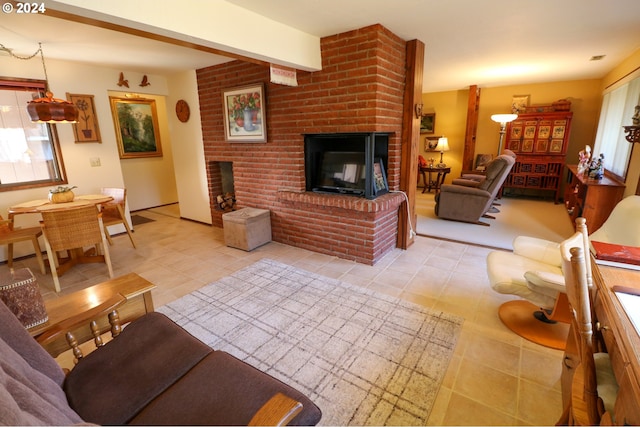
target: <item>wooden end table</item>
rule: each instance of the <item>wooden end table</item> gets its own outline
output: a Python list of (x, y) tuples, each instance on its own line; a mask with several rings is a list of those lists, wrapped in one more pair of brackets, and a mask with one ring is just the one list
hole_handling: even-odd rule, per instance
[[(437, 167), (421, 167), (419, 171), (422, 174), (425, 185), (422, 192), (423, 193), (427, 192), (425, 191), (431, 192), (432, 188), (437, 192), (444, 181), (447, 174), (450, 173), (451, 169), (450, 167)], [(432, 173), (436, 173), (436, 179), (432, 181)], [(428, 174), (428, 180), (427, 177), (427, 172)]]

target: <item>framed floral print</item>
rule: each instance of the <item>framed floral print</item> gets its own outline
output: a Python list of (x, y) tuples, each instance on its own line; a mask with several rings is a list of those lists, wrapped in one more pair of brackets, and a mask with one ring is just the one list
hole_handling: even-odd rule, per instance
[(121, 159), (150, 157), (162, 157), (162, 152), (155, 99), (110, 97), (111, 107), (120, 157)]
[(225, 137), (228, 142), (267, 142), (266, 121), (264, 94), (264, 85), (261, 83), (242, 87), (230, 89), (223, 91), (223, 104)]
[(72, 125), (76, 143), (90, 143), (92, 142), (101, 143), (101, 138), (95, 108), (94, 95), (76, 94), (66, 93), (67, 100), (73, 103), (78, 109), (79, 113), (78, 118), (78, 122)]

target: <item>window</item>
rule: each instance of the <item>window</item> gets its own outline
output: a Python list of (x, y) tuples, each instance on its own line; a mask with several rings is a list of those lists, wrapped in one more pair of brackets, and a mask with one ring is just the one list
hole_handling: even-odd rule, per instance
[(604, 95), (594, 147), (593, 156), (604, 155), (604, 165), (606, 169), (625, 182), (633, 146), (634, 145), (626, 141), (623, 126), (631, 124), (631, 118), (634, 114), (636, 105), (640, 104), (640, 76), (632, 80), (613, 85)]
[(66, 182), (63, 163), (55, 126), (50, 124), (32, 123), (26, 110), (27, 103), (33, 99), (43, 96), (44, 82), (40, 81), (12, 79), (0, 79), (0, 191), (10, 191), (29, 188), (57, 185)]

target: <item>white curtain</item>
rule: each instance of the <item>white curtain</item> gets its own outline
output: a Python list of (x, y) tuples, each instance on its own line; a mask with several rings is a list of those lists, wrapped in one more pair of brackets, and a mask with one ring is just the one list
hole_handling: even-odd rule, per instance
[(596, 157), (603, 153), (605, 168), (620, 177), (626, 178), (627, 168), (633, 145), (626, 141), (623, 126), (631, 125), (631, 118), (634, 114), (636, 105), (640, 104), (640, 77), (609, 92), (604, 95), (600, 118), (592, 156)]

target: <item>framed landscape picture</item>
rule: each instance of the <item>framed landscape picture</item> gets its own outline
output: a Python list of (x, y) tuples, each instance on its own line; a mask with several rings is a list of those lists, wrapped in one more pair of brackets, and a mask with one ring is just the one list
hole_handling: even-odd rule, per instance
[(120, 159), (150, 157), (162, 157), (162, 152), (155, 99), (141, 99), (110, 97), (111, 107), (120, 157)]
[(426, 114), (422, 115), (420, 125), (420, 133), (425, 134), (433, 134), (435, 131), (435, 113), (431, 113), (433, 114)]

